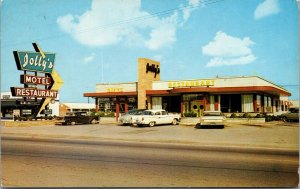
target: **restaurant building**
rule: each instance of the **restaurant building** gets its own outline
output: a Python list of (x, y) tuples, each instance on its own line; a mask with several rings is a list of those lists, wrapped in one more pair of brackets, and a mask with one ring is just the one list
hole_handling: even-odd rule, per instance
[(162, 81), (160, 79), (160, 63), (146, 58), (138, 58), (138, 82), (96, 84), (96, 92), (84, 93), (84, 97), (90, 97), (95, 98), (95, 107), (96, 111), (115, 111), (117, 118), (120, 113), (126, 112), (131, 109), (139, 108), (154, 109), (164, 109), (170, 112), (178, 112), (183, 116), (187, 113), (193, 113), (199, 116), (205, 111), (212, 110), (217, 110), (226, 113), (247, 113), (267, 113), (277, 115), (287, 111), (289, 106), (288, 97), (292, 95), (289, 91), (265, 79), (257, 76), (222, 77), (197, 79)]

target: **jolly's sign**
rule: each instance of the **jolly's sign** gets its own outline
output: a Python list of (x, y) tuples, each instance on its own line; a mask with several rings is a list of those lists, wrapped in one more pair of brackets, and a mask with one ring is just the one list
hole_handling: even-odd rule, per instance
[(151, 64), (151, 65), (148, 63), (147, 62), (146, 69), (146, 73), (150, 72), (154, 73), (154, 78), (156, 78), (156, 75), (160, 73), (160, 70), (159, 65)]
[[(58, 90), (62, 87), (63, 81), (59, 75), (56, 71), (54, 67), (55, 55), (54, 53), (46, 53), (42, 51), (36, 43), (31, 43), (36, 51), (37, 52), (21, 51), (13, 51), (14, 56), (18, 70), (25, 71), (20, 77), (21, 83), (24, 84), (24, 88), (18, 87), (11, 87), (12, 96), (23, 97), (26, 104), (28, 97), (35, 97), (35, 103), (37, 102), (37, 98), (42, 98), (41, 102), (37, 108), (35, 108), (33, 116), (36, 116), (42, 109), (46, 107), (51, 100), (55, 99), (58, 95)], [(34, 74), (29, 74), (26, 72), (34, 72)], [(39, 72), (40, 74), (36, 73)]]
[(52, 73), (53, 67), (54, 67), (55, 55), (54, 53), (44, 53), (45, 57), (44, 58), (40, 52), (35, 52), (17, 51), (13, 51), (18, 70), (26, 70), (36, 72), (48, 73)]

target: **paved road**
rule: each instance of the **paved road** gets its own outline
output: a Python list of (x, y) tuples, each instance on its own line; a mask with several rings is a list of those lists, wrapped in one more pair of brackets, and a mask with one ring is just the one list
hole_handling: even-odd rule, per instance
[(25, 186), (29, 187), (38, 186), (95, 186), (102, 187), (115, 186), (113, 187), (124, 186), (132, 187), (136, 186), (171, 187), (186, 187), (191, 186), (195, 187), (208, 186), (216, 187), (220, 186), (224, 187), (243, 186), (256, 187), (260, 186), (267, 187), (294, 187), (298, 185), (298, 153), (283, 150), (279, 153), (271, 149), (263, 150), (237, 150), (237, 148), (211, 148), (195, 145), (177, 144), (116, 141), (108, 141), (56, 139), (29, 138), (2, 137), (3, 186)]
[(89, 139), (94, 140), (113, 140), (126, 141), (149, 142), (172, 143), (180, 143), (197, 145), (234, 146), (249, 148), (278, 148), (298, 150), (299, 148), (299, 128), (297, 123), (293, 124), (293, 126), (287, 126), (283, 121), (275, 124), (271, 123), (252, 125), (247, 125), (231, 124), (226, 126), (225, 129), (195, 129), (189, 126), (167, 126), (145, 127), (139, 128), (108, 125), (87, 125), (65, 126), (46, 126), (24, 127), (3, 127), (1, 131), (3, 136), (9, 135), (18, 136), (36, 137), (59, 138)]

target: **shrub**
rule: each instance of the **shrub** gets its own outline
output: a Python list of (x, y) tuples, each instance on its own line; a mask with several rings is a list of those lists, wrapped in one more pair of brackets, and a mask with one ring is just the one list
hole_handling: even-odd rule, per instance
[(237, 114), (233, 113), (232, 113), (230, 117), (231, 118), (238, 118)]
[(99, 112), (95, 113), (93, 112), (90, 114), (95, 115), (96, 115), (100, 117), (115, 117), (114, 112)]
[(197, 113), (191, 112), (185, 112), (184, 115), (184, 117), (197, 117)]
[(258, 114), (254, 117), (257, 118), (264, 118), (265, 116), (261, 114)]
[(249, 113), (244, 113), (242, 117), (245, 118), (252, 118), (251, 114)]
[(274, 121), (274, 116), (268, 115), (266, 115), (265, 120), (267, 122)]

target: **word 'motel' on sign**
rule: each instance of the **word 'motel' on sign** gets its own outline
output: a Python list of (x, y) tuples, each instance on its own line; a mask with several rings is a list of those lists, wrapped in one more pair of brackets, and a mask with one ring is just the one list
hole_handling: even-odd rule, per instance
[(16, 62), (18, 70), (25, 70), (37, 72), (48, 73), (52, 73), (53, 68), (54, 66), (55, 54), (53, 53), (44, 53), (45, 57), (44, 59), (42, 55), (42, 54), (38, 52), (28, 52), (14, 51), (14, 55)]
[(46, 85), (50, 85), (51, 83), (51, 78), (49, 77), (43, 77), (28, 75), (21, 75), (21, 79), (20, 77), (21, 83), (26, 84), (33, 84)]
[(147, 63), (146, 68), (146, 73), (150, 72), (149, 71), (154, 73), (155, 74), (154, 76), (156, 79), (156, 75), (160, 73), (160, 70), (159, 65), (154, 65), (156, 64), (149, 65), (151, 64)]

